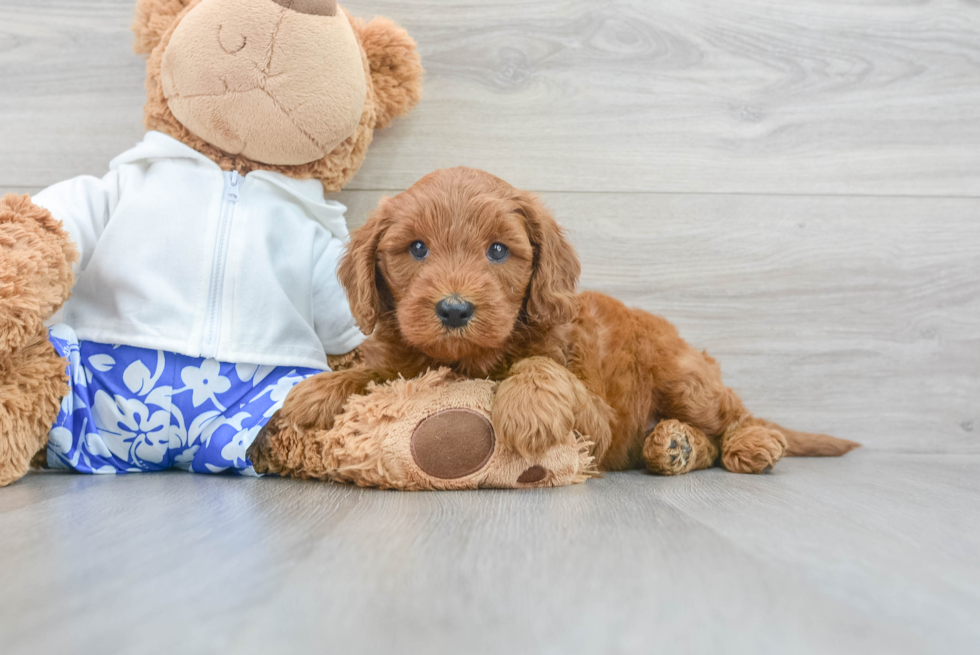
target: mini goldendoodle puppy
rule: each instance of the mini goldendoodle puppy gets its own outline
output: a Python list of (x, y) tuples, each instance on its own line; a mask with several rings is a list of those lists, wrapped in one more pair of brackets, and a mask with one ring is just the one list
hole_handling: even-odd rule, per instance
[(735, 393), (723, 384), (719, 367), (712, 358), (688, 345), (668, 321), (596, 292), (576, 293), (581, 264), (559, 226), (536, 197), (480, 170), (457, 168), (434, 172), (397, 197), (385, 198), (364, 227), (355, 233), (339, 271), (360, 328), (371, 337), (359, 348), (360, 361), (354, 368), (315, 376), (298, 385), (249, 453), (259, 470), (282, 470), (306, 433), (329, 428), (350, 395), (364, 392), (369, 382), (416, 376), (432, 367), (447, 366), (466, 376), (502, 380), (492, 416), (501, 441), (529, 459), (542, 453), (575, 430), (594, 440), (596, 460), (605, 471), (645, 466), (656, 474), (675, 475), (720, 464), (737, 473), (762, 473), (784, 456), (840, 456), (859, 444), (824, 435), (796, 432), (752, 416)]

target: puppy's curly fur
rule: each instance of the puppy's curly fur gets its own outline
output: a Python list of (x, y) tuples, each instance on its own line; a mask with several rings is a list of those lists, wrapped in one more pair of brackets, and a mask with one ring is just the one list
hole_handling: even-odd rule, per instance
[[(369, 339), (361, 347), (362, 366), (316, 376), (298, 385), (253, 451), (265, 460), (286, 460), (306, 434), (329, 428), (351, 395), (362, 393), (372, 382), (415, 376), (442, 365), (466, 376), (502, 380), (492, 416), (502, 442), (529, 459), (546, 451), (573, 428), (596, 443), (595, 458), (606, 471), (645, 466), (656, 474), (677, 475), (719, 463), (733, 472), (758, 473), (767, 470), (785, 455), (841, 456), (859, 444), (823, 435), (800, 433), (751, 416), (737, 395), (723, 384), (716, 360), (688, 345), (669, 322), (597, 292), (576, 293), (581, 264), (555, 220), (536, 197), (480, 170), (457, 168), (433, 172), (404, 193), (382, 201), (365, 226), (355, 233), (339, 271), (354, 314)], [(463, 327), (447, 327), (436, 313), (436, 303), (449, 296), (473, 303), (472, 318)], [(489, 257), (492, 244), (504, 244), (508, 255), (502, 262)]]

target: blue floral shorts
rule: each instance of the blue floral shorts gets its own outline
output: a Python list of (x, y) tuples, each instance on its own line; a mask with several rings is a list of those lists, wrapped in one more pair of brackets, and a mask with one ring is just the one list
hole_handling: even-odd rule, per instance
[(85, 473), (109, 474), (154, 471), (177, 468), (200, 473), (218, 473), (229, 471), (247, 475), (256, 475), (246, 456), (246, 450), (295, 385), (320, 371), (306, 368), (230, 364), (141, 348), (80, 342), (70, 327), (59, 325), (49, 328), (49, 339), (59, 353), (69, 359), (70, 393), (63, 399), (58, 419), (50, 433), (47, 460), (50, 468), (71, 469)]

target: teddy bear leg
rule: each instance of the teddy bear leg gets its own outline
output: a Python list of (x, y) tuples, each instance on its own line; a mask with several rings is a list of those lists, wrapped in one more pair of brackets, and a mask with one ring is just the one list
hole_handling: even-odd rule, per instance
[(679, 475), (713, 466), (717, 460), (719, 452), (718, 446), (701, 430), (677, 420), (668, 420), (660, 422), (646, 438), (643, 449), (643, 455), (648, 471), (661, 475)]
[(34, 460), (39, 463), (48, 443), (48, 434), (58, 415), (62, 399), (69, 389), (65, 363), (48, 340), (46, 331), (42, 331), (25, 346), (11, 353), (0, 354), (0, 488), (18, 480), (26, 474)]

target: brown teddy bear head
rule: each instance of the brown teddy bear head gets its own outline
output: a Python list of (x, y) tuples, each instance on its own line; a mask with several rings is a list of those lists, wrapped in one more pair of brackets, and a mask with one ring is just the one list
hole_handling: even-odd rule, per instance
[(271, 170), (299, 179), (319, 178), (327, 191), (339, 191), (359, 169), (376, 128), (383, 128), (420, 101), (423, 71), (415, 43), (403, 29), (383, 17), (367, 23), (350, 16), (333, 0), (138, 0), (134, 25), (137, 53), (148, 55), (145, 128), (166, 133), (216, 161), (222, 168), (244, 174), (257, 169)]

